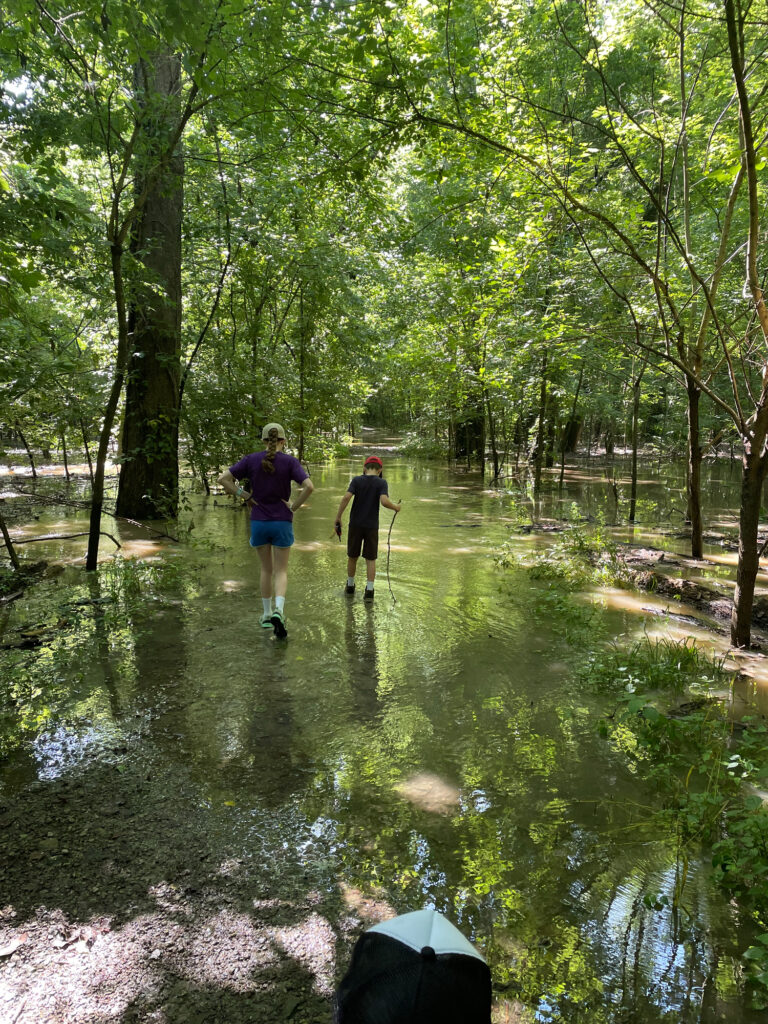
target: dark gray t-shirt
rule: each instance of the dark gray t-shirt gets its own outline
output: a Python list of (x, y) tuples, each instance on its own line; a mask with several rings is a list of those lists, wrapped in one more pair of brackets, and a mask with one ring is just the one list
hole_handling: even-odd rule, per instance
[(380, 495), (388, 495), (388, 486), (387, 481), (377, 475), (363, 474), (352, 479), (347, 490), (354, 495), (350, 516), (350, 525), (366, 529), (378, 529), (379, 521)]

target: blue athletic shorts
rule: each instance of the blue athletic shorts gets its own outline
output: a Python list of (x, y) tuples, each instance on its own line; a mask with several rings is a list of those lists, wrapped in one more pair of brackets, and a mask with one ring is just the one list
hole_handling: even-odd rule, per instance
[(283, 548), (292, 546), (294, 542), (292, 523), (288, 521), (269, 521), (251, 520), (250, 546), (258, 547), (268, 544)]

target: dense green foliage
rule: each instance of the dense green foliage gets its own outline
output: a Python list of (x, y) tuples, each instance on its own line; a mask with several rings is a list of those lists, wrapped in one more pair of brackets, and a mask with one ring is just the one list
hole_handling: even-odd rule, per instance
[[(201, 6), (94, 5), (72, 11), (60, 2), (44, 8), (19, 0), (8, 7), (0, 33), (5, 72), (2, 97), (3, 422), (39, 446), (78, 446), (95, 435), (113, 367), (121, 313), (112, 291), (109, 246), (121, 245), (127, 309), (142, 291), (142, 263), (128, 247), (141, 204), (132, 185), (151, 173), (178, 128), (184, 148), (182, 453), (201, 477), (243, 448), (263, 418), (279, 414), (315, 452), (364, 414), (414, 429), (413, 446), (479, 459), (492, 448), (496, 474), (510, 458), (553, 458), (579, 441), (631, 445), (633, 383), (638, 382), (638, 438), (665, 448), (685, 445), (687, 387), (693, 382), (705, 399), (700, 410), (702, 451), (739, 435), (737, 419), (749, 398), (732, 394), (736, 365), (754, 386), (759, 368), (740, 252), (748, 234), (749, 206), (724, 16), (694, 3), (664, 17), (639, 3), (609, 4), (299, 4), (256, 14), (235, 1)], [(164, 48), (180, 54), (182, 75), (179, 110), (142, 113), (134, 99), (134, 66)], [(758, 123), (764, 76), (761, 24), (744, 8), (743, 40)]]

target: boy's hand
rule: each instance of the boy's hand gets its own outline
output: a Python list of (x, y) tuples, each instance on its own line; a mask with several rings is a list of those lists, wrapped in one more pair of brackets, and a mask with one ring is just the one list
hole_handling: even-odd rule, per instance
[(342, 525), (340, 520), (336, 520), (334, 524), (334, 530), (339, 539), (341, 540), (342, 530)]
[(401, 510), (402, 505), (401, 503), (397, 503), (395, 504), (394, 505), (394, 509), (398, 514)]

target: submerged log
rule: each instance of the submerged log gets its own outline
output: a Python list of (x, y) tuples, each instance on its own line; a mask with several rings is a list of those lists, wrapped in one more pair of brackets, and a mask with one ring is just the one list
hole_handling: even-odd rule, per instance
[[(720, 620), (730, 620), (734, 602), (730, 595), (705, 584), (665, 574), (654, 567), (662, 565), (678, 567), (689, 566), (693, 569), (700, 569), (703, 562), (654, 548), (626, 548), (622, 550), (621, 556), (627, 568), (626, 579), (630, 585), (685, 604)], [(768, 596), (757, 596), (754, 600), (752, 612), (752, 625), (768, 631)]]

